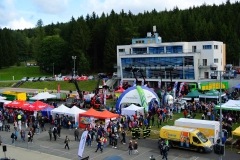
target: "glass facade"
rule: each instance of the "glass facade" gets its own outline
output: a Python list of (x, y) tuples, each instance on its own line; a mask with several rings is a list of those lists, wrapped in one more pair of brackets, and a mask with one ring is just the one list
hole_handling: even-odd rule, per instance
[[(125, 71), (125, 68), (127, 68), (131, 67), (141, 71), (142, 72), (135, 72), (135, 77), (136, 75), (139, 79), (143, 76), (147, 78), (154, 79), (158, 78), (166, 79), (171, 78), (171, 74), (173, 79), (195, 79), (194, 69), (194, 65), (193, 56), (181, 56), (177, 57), (156, 57), (136, 58), (123, 58), (121, 59), (122, 71), (123, 78), (134, 78), (134, 74), (130, 71)], [(174, 66), (173, 71), (165, 71), (166, 66)]]
[(152, 54), (159, 54), (164, 53), (164, 47), (149, 47), (149, 53)]

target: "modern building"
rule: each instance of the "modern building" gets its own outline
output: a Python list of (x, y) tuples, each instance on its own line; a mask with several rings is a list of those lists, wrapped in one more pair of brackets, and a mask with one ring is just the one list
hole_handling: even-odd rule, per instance
[(162, 43), (162, 39), (156, 32), (156, 28), (157, 27), (153, 26), (153, 32), (155, 33), (148, 32), (145, 38), (132, 38), (132, 44), (128, 45), (117, 45), (117, 71), (118, 77), (124, 81), (131, 83), (135, 80), (135, 76), (140, 82), (145, 76), (147, 82), (153, 87), (156, 87), (159, 80), (161, 79), (162, 82), (172, 82), (176, 81), (181, 82), (196, 82), (209, 80), (215, 77), (211, 77), (215, 70), (224, 70), (224, 66), (226, 65), (226, 46), (223, 42), (213, 41), (185, 42), (166, 42)]

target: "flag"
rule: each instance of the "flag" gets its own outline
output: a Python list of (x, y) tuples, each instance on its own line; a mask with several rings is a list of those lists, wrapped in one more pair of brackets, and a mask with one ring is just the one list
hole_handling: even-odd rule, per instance
[(82, 157), (85, 145), (88, 132), (89, 131), (84, 131), (82, 134), (81, 139), (79, 144), (78, 155), (80, 157)]
[(136, 80), (134, 80), (133, 86), (136, 86)]
[(104, 98), (104, 105), (106, 105), (106, 89), (103, 90)]
[(161, 88), (161, 80), (159, 80), (158, 83), (158, 88)]
[(178, 81), (175, 81), (173, 89), (173, 97), (175, 100), (177, 87), (178, 85)]
[(79, 99), (79, 94), (77, 90), (76, 93), (76, 99)]
[(142, 86), (144, 86), (144, 80), (142, 80), (141, 85)]
[(58, 93), (60, 93), (60, 84), (58, 84), (57, 94)]
[(181, 95), (181, 91), (184, 84), (184, 83), (183, 81), (180, 85), (179, 90), (179, 95)]
[(165, 91), (162, 98), (162, 104), (165, 105), (166, 103), (166, 98), (167, 94), (166, 91)]
[(123, 81), (121, 79), (119, 87), (122, 88), (123, 86)]

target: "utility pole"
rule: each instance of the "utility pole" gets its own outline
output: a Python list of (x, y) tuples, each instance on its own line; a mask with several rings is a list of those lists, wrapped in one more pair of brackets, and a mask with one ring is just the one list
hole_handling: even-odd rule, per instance
[(72, 58), (74, 61), (74, 67), (73, 74), (73, 78), (75, 78), (75, 64), (76, 56), (72, 56)]

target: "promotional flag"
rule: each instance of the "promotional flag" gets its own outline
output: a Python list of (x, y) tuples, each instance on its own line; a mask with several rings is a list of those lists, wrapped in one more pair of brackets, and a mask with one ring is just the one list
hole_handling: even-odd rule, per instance
[(60, 93), (60, 84), (58, 84), (57, 94), (58, 93)]
[(123, 81), (121, 79), (119, 87), (122, 88), (123, 86)]
[(104, 105), (106, 105), (106, 89), (103, 90), (104, 98)]
[(80, 157), (82, 157), (85, 145), (88, 132), (89, 131), (84, 131), (82, 134), (81, 139), (79, 144), (78, 155)]
[(79, 99), (79, 94), (77, 90), (76, 93), (76, 99)]
[(161, 88), (161, 80), (159, 80), (158, 83), (158, 88)]
[(142, 86), (144, 86), (144, 80), (142, 80), (141, 85)]
[(173, 91), (173, 97), (175, 100), (176, 95), (177, 85), (178, 85), (178, 81), (177, 80), (174, 84)]
[(184, 83), (183, 81), (180, 85), (179, 90), (179, 95), (181, 95), (181, 91), (184, 84)]
[(136, 80), (134, 80), (133, 86), (136, 86)]

